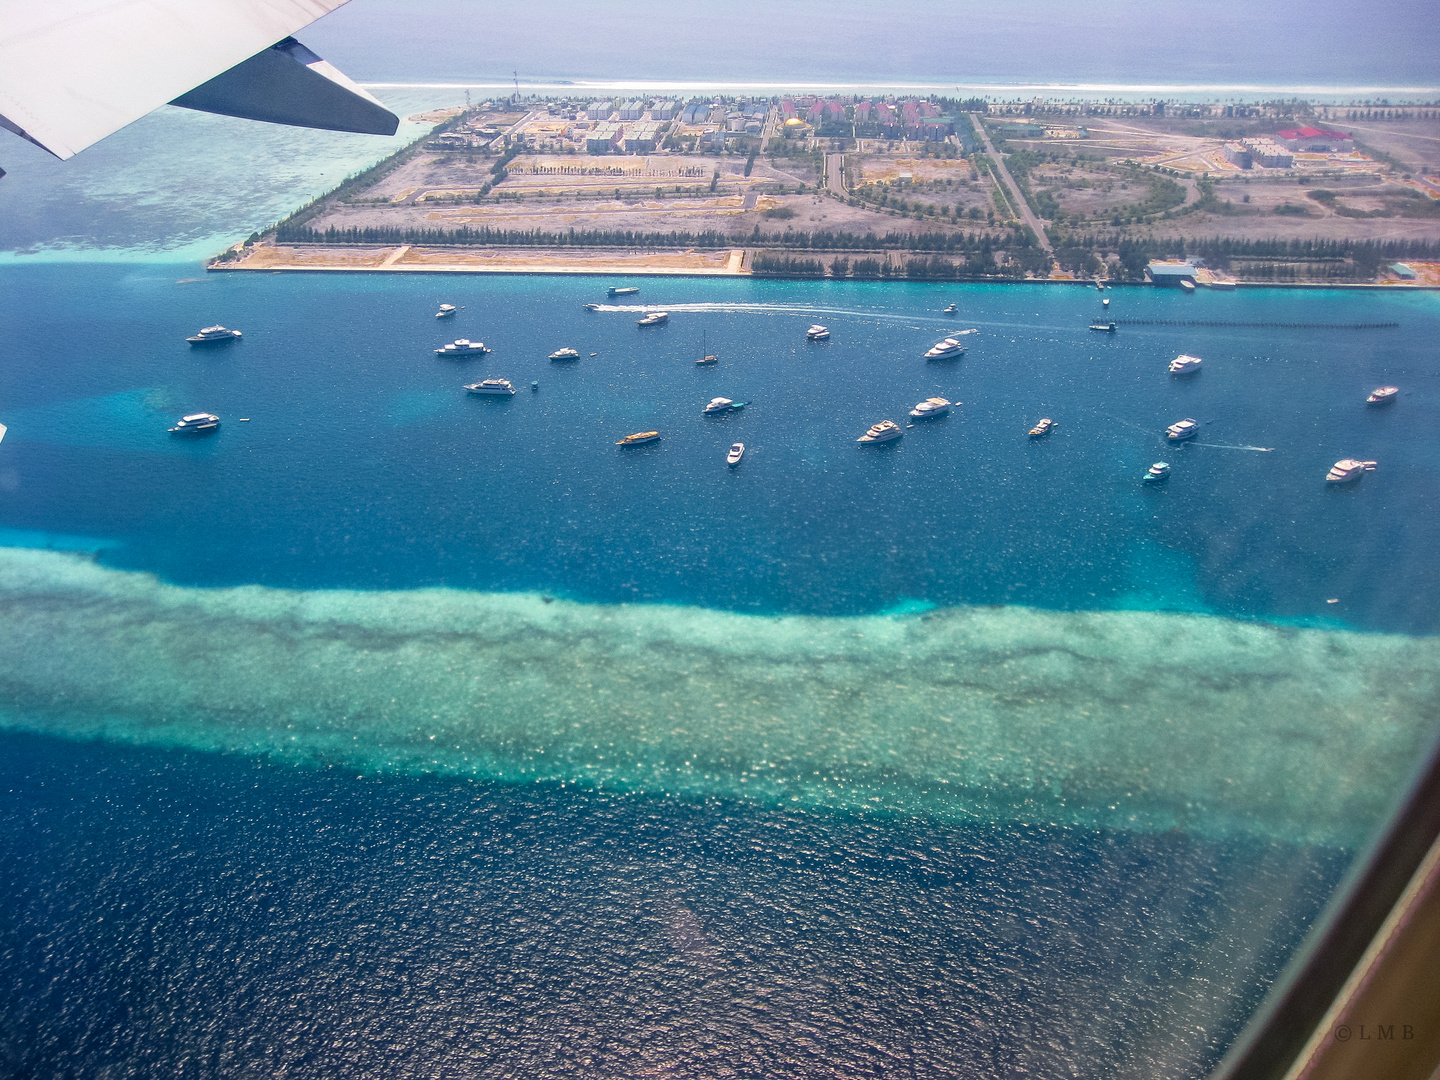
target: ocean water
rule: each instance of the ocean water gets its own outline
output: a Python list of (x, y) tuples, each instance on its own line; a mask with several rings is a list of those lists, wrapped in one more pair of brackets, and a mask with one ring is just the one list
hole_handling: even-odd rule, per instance
[[(639, 305), (607, 304), (604, 278), (213, 274), (153, 261), (0, 267), (0, 423), (0, 732), (7, 874), (0, 888), (0, 1061), (9, 1072), (152, 1074), (636, 1075), (1196, 1076), (1219, 1059), (1437, 735), (1434, 542), (1437, 302), (1428, 294), (1266, 290), (1196, 295), (1111, 289), (1113, 317), (1228, 323), (1087, 331), (1099, 297), (1085, 288), (647, 279), (639, 299), (673, 313), (667, 327), (638, 330)], [(962, 403), (887, 448), (859, 448), (856, 436), (934, 393)], [(245, 331), (238, 345), (196, 352), (182, 338), (215, 320)], [(1332, 491), (1323, 474), (1342, 455), (1380, 462), (1357, 486)], [(164, 429), (197, 408), (223, 416), (215, 436), (180, 441)], [(486, 341), (489, 357), (446, 362), (431, 350), (457, 335)], [(962, 361), (927, 364), (922, 350), (957, 329), (970, 348)], [(473, 399), (461, 385), (491, 375), (513, 380), (513, 399)], [(1203, 422), (1193, 445), (1165, 446), (1162, 427), (1187, 415)], [(1171, 380), (1165, 366), (1181, 350), (1205, 357), (1198, 377)], [(1387, 381), (1403, 389), (1390, 410), (1366, 410), (1363, 394)], [(1396, 322), (1378, 331), (1241, 324)], [(724, 418), (699, 413), (718, 394), (748, 403)], [(621, 451), (615, 439), (651, 427), (660, 443)], [(1162, 487), (1139, 482), (1157, 459), (1175, 466)], [(1024, 437), (1041, 415), (1059, 422), (1043, 442)], [(815, 320), (832, 327), (829, 344), (803, 341)], [(734, 440), (749, 448), (738, 470), (723, 465)], [(573, 365), (547, 361), (562, 344), (582, 351)]]

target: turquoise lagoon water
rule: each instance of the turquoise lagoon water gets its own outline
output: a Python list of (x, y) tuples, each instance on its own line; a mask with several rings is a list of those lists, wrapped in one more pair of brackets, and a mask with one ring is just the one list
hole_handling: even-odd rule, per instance
[[(9, 857), (14, 921), (0, 945), (15, 976), (8, 1060), (35, 1067), (198, 1061), (197, 1069), (502, 1073), (542, 1064), (559, 1074), (821, 1075), (911, 1070), (917, 1075), (1196, 1075), (1218, 1058), (1436, 734), (1435, 444), (1440, 392), (1430, 351), (1440, 313), (1429, 295), (1266, 290), (1196, 296), (1113, 289), (1114, 317), (1243, 323), (1399, 322), (1391, 331), (1125, 325), (1114, 337), (1088, 332), (1099, 298), (1084, 288), (644, 279), (642, 300), (673, 312), (668, 327), (639, 331), (634, 310), (583, 311), (612, 280), (469, 276), (200, 275), (192, 265), (55, 264), (0, 269), (6, 361), (0, 382), (0, 601)], [(963, 403), (886, 449), (857, 448), (863, 429), (938, 393)], [(245, 330), (235, 347), (192, 352), (182, 337), (215, 320)], [(180, 442), (164, 429), (197, 408), (224, 417), (215, 437)], [(1352, 489), (1327, 489), (1324, 470), (1344, 455), (1380, 462)], [(921, 352), (951, 330), (968, 330), (963, 361), (927, 365)], [(491, 356), (442, 362), (430, 350), (456, 335), (485, 340)], [(516, 383), (514, 399), (474, 399), (461, 385), (493, 375)], [(1163, 426), (1188, 415), (1203, 422), (1194, 445), (1164, 446)], [(1173, 381), (1164, 367), (1181, 350), (1206, 358), (1201, 375)], [(1365, 410), (1364, 393), (1387, 381), (1403, 388), (1392, 409)], [(750, 403), (723, 419), (699, 415), (717, 394)], [(661, 442), (622, 452), (614, 439), (651, 427)], [(1157, 459), (1175, 465), (1165, 486), (1139, 483)], [(1046, 441), (1024, 437), (1042, 415), (1060, 424)], [(812, 320), (832, 327), (829, 344), (803, 341)], [(582, 351), (571, 366), (545, 359), (562, 344)], [(736, 471), (723, 464), (734, 440), (750, 448)]]

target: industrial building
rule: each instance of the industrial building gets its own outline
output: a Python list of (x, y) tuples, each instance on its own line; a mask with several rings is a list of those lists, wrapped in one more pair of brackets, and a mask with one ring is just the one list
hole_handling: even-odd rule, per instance
[(1227, 162), (1241, 169), (1246, 170), (1253, 169), (1254, 159), (1250, 150), (1242, 144), (1236, 143), (1227, 143), (1224, 148), (1224, 155)]
[(1254, 163), (1265, 168), (1287, 169), (1292, 167), (1294, 162), (1293, 154), (1285, 148), (1268, 139), (1248, 139), (1243, 143), (1250, 152)]
[(1153, 283), (1158, 286), (1179, 287), (1182, 281), (1188, 280), (1193, 284), (1198, 270), (1194, 265), (1182, 260), (1152, 260), (1148, 265), (1147, 270)]
[(1336, 131), (1305, 126), (1297, 129), (1284, 130), (1277, 133), (1274, 141), (1292, 151), (1311, 152), (1349, 152), (1354, 150), (1354, 141), (1352, 136)]

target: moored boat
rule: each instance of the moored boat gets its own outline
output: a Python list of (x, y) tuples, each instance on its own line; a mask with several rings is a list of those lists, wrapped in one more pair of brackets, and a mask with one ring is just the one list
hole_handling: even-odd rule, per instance
[(924, 420), (936, 418), (948, 414), (952, 404), (949, 400), (942, 397), (931, 397), (920, 402), (910, 411), (909, 415), (914, 418)]
[(447, 344), (441, 348), (434, 350), (435, 355), (446, 357), (461, 357), (487, 354), (491, 351), (481, 342), (475, 342), (463, 338)]
[(738, 402), (722, 397), (714, 397), (702, 410), (702, 415), (716, 415), (745, 408), (746, 402)]
[(891, 442), (903, 437), (904, 432), (896, 423), (890, 420), (885, 420), (870, 427), (864, 435), (857, 439), (857, 443), (864, 444), (875, 444)]
[(1372, 405), (1383, 405), (1393, 403), (1398, 394), (1398, 387), (1392, 386), (1383, 386), (1377, 388), (1367, 396), (1366, 403)]
[(641, 445), (659, 440), (661, 434), (657, 431), (631, 433), (618, 441), (615, 445), (625, 447)]
[(1149, 483), (1162, 481), (1168, 478), (1171, 472), (1171, 466), (1165, 462), (1156, 462), (1150, 466), (1143, 478), (1143, 482)]
[(947, 314), (953, 314), (957, 313), (957, 305), (953, 302), (943, 309), (942, 308), (942, 313)]
[(645, 327), (664, 324), (668, 322), (669, 312), (657, 311), (648, 313), (644, 317), (637, 321), (637, 325), (641, 327)]
[(508, 380), (501, 378), (490, 378), (464, 387), (468, 393), (475, 395), (514, 395), (516, 391), (513, 386)]
[(640, 287), (612, 287), (607, 290), (610, 297), (638, 294)]
[(1110, 302), (1110, 298), (1106, 297), (1102, 299), (1102, 307), (1108, 309)]
[(1090, 324), (1089, 329), (1093, 331), (1108, 332), (1112, 333), (1116, 332), (1118, 328), (1118, 324), (1113, 321), (1097, 321)]
[(1170, 374), (1177, 375), (1192, 374), (1199, 370), (1203, 362), (1200, 358), (1186, 354), (1181, 354), (1171, 361), (1168, 368)]
[(185, 338), (191, 346), (202, 346), (228, 344), (243, 337), (239, 330), (228, 329), (220, 325), (216, 325), (202, 328), (196, 335)]
[(830, 332), (827, 327), (819, 324), (812, 324), (806, 332), (807, 339), (811, 341), (819, 341), (828, 340), (830, 336)]
[(965, 345), (955, 338), (949, 337), (936, 344), (923, 355), (926, 360), (937, 360), (954, 358), (963, 354), (966, 350)]
[(440, 304), (439, 309), (436, 314), (436, 318), (446, 318), (454, 315), (457, 310), (456, 306), (449, 304)]
[(564, 347), (550, 354), (548, 358), (552, 361), (561, 361), (576, 360), (580, 357), (580, 353), (576, 349), (568, 347)]
[(1179, 283), (1184, 293), (1189, 294), (1194, 294), (1196, 287), (1193, 281), (1182, 278)]
[(218, 415), (210, 413), (197, 413), (184, 416), (172, 427), (167, 430), (174, 434), (202, 434), (212, 432), (219, 428), (220, 420)]
[(1166, 439), (1173, 442), (1183, 441), (1194, 437), (1198, 433), (1199, 423), (1192, 418), (1187, 418), (1166, 427)]
[(1028, 435), (1031, 439), (1035, 439), (1043, 437), (1049, 434), (1057, 424), (1052, 418), (1042, 418), (1037, 424), (1028, 431)]
[(739, 464), (745, 452), (745, 445), (740, 442), (735, 442), (731, 447), (727, 454), (726, 459), (727, 465), (733, 467)]
[(1373, 471), (1378, 462), (1346, 458), (1336, 462), (1329, 470), (1326, 477), (1328, 483), (1346, 483), (1359, 479), (1366, 471)]

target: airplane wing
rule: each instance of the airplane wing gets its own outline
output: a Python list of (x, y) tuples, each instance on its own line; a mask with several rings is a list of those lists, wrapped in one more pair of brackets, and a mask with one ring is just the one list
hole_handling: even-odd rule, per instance
[(289, 36), (342, 4), (347, 0), (0, 0), (0, 124), (64, 160), (166, 103), (207, 111), (293, 125), (389, 135), (396, 131), (399, 118), (331, 66)]

